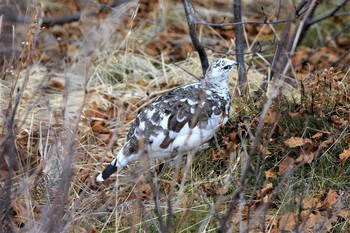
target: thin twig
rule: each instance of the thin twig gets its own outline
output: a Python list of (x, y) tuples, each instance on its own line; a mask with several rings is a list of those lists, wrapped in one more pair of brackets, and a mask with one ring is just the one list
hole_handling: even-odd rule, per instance
[(196, 24), (201, 25), (213, 27), (224, 27), (241, 25), (250, 24), (265, 24), (270, 25), (287, 23), (293, 21), (294, 21), (300, 17), (299, 15), (298, 17), (297, 17), (290, 19), (274, 21), (245, 21), (229, 23), (214, 23), (206, 22), (202, 20), (196, 20)]
[[(259, 45), (254, 48), (253, 51), (249, 52), (244, 52), (241, 54), (246, 55), (252, 55), (252, 57), (256, 55), (258, 53), (263, 53), (269, 51), (270, 51), (276, 48), (276, 45), (270, 45), (270, 47), (266, 48), (267, 49), (262, 49), (264, 45)], [(215, 53), (225, 54), (226, 55), (230, 55), (234, 56), (238, 54), (239, 53), (235, 53), (226, 51), (221, 51), (215, 50)], [(203, 45), (203, 47), (209, 50), (211, 50), (213, 51), (214, 49), (208, 45)], [(267, 47), (267, 45), (265, 46)]]
[[(236, 26), (235, 30), (236, 48), (235, 47), (236, 55), (236, 59), (238, 63), (238, 83), (242, 94), (244, 94), (244, 85), (246, 84), (247, 78), (246, 70), (245, 65), (243, 52), (244, 52), (243, 46), (244, 48), (244, 29), (242, 24)], [(241, 7), (241, 0), (235, 0), (233, 6), (234, 21), (237, 22), (241, 22), (242, 20)]]
[(186, 69), (175, 63), (173, 63), (173, 65), (179, 68), (185, 72), (186, 73), (190, 75), (198, 80), (200, 80), (200, 78), (188, 71)]
[(343, 0), (343, 2), (339, 3), (334, 9), (327, 14), (319, 17), (313, 20), (308, 23), (309, 25), (310, 26), (326, 19), (330, 17), (335, 16), (336, 12), (340, 10), (348, 1), (349, 3), (349, 0)]
[[(5, 156), (8, 156), (8, 175), (7, 179), (4, 184), (3, 188), (0, 190), (1, 198), (5, 198), (0, 203), (0, 210), (2, 214), (0, 218), (1, 225), (0, 231), (2, 231), (5, 227), (7, 232), (11, 232), (13, 230), (11, 221), (9, 213), (11, 206), (11, 199), (12, 177), (12, 171), (16, 162), (17, 156), (17, 152), (15, 144), (15, 135), (14, 131), (15, 127), (15, 117), (20, 103), (30, 76), (30, 72), (33, 65), (33, 58), (35, 54), (35, 50), (40, 29), (42, 8), (40, 6), (36, 13), (36, 23), (33, 24), (33, 31), (32, 40), (28, 49), (27, 64), (27, 68), (22, 85), (18, 88), (13, 107), (11, 105), (11, 101), (9, 104), (8, 109), (12, 108), (10, 113), (5, 115), (7, 120), (5, 125), (7, 134), (4, 141), (0, 144), (1, 155), (0, 155), (5, 162)], [(12, 97), (13, 92), (11, 92)]]
[(251, 160), (251, 157), (246, 149), (246, 148), (243, 147), (244, 156), (247, 158), (243, 165), (240, 181), (238, 186), (237, 189), (232, 196), (232, 199), (227, 209), (225, 214), (221, 220), (220, 221), (220, 227), (218, 230), (219, 233), (226, 233), (229, 227), (228, 225), (230, 222), (230, 220), (237, 204), (239, 203), (241, 195), (241, 193), (245, 190), (246, 184), (248, 177)]
[(321, 48), (322, 48), (330, 42), (336, 38), (340, 35), (345, 31), (350, 28), (350, 23), (348, 23), (348, 24), (336, 33), (330, 38), (327, 40), (321, 45), (317, 48), (304, 59), (295, 66), (299, 66), (304, 64), (313, 56), (318, 52), (319, 52)]
[[(44, 18), (43, 17), (41, 26), (50, 27), (56, 25), (62, 25), (68, 23), (69, 23), (80, 20), (81, 17), (83, 13), (82, 12), (78, 12), (70, 15), (65, 16), (56, 18)], [(31, 23), (32, 19), (25, 17), (27, 16), (19, 16), (15, 14), (9, 13), (9, 9), (8, 7), (4, 7), (0, 9), (0, 15), (3, 14), (12, 22), (20, 23), (22, 24)], [(129, 2), (131, 1), (127, 0), (116, 0), (109, 4), (99, 4), (97, 10), (92, 10), (87, 13), (88, 16), (95, 16), (99, 14), (105, 10), (108, 9), (114, 8), (124, 3)]]
[(318, 1), (316, 0), (310, 0), (307, 5), (308, 10), (299, 23), (297, 30), (295, 31), (291, 41), (289, 43), (287, 52), (289, 52), (284, 57), (289, 59), (285, 62), (285, 66), (282, 73), (280, 77), (284, 78), (287, 72), (289, 71), (291, 64), (292, 63), (288, 62), (290, 59), (290, 54), (294, 54), (299, 43), (301, 42), (305, 35), (308, 28), (309, 28), (308, 23), (313, 16), (318, 5)]
[(334, 15), (334, 17), (338, 17), (349, 16), (350, 14), (350, 12), (345, 12), (343, 13), (339, 13)]
[(296, 47), (302, 39), (305, 33), (307, 23), (305, 22), (311, 17), (314, 12), (316, 8), (317, 4), (311, 4), (315, 1), (311, 0), (304, 0), (299, 3), (294, 14), (296, 15), (300, 14), (298, 13), (304, 6), (307, 10), (299, 24), (298, 28), (291, 37), (291, 34), (290, 36), (292, 23), (288, 23), (284, 30), (279, 44), (275, 53), (273, 63), (272, 61), (271, 69), (270, 78), (280, 78), (280, 77), (284, 78), (284, 76), (290, 67), (290, 63), (288, 62)]
[(339, 62), (346, 58), (350, 53), (350, 49), (348, 50), (339, 57), (336, 61), (333, 62), (328, 66), (332, 67), (336, 66)]
[(269, 25), (280, 24), (291, 22), (292, 22), (301, 17), (306, 11), (306, 9), (305, 8), (302, 12), (301, 9), (303, 8), (303, 4), (301, 4), (300, 7), (296, 7), (296, 9), (295, 9), (297, 13), (295, 16), (289, 19), (272, 21), (265, 20), (263, 21), (244, 21), (229, 23), (214, 23), (206, 22), (203, 20), (194, 19), (197, 20), (194, 22), (198, 25), (201, 25), (213, 27), (219, 27), (234, 26), (248, 24), (265, 24)]
[(163, 215), (161, 211), (160, 200), (159, 195), (160, 191), (159, 190), (159, 184), (156, 182), (150, 182), (152, 191), (153, 193), (153, 199), (155, 207), (155, 213), (158, 219), (158, 221), (160, 225), (160, 230), (162, 233), (166, 233), (167, 231), (167, 227), (164, 220)]
[(209, 64), (206, 52), (204, 48), (201, 44), (197, 36), (196, 29), (196, 22), (194, 17), (193, 16), (190, 5), (188, 1), (189, 0), (183, 0), (183, 3), (187, 21), (189, 28), (189, 32), (192, 42), (193, 45), (197, 51), (199, 55), (202, 67), (203, 75), (205, 75), (206, 71), (209, 66)]

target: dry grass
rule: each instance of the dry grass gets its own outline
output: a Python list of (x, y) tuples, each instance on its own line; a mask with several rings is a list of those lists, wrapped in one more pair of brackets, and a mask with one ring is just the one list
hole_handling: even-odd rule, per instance
[[(148, 175), (148, 167), (144, 168), (138, 163), (120, 172), (117, 179), (101, 185), (96, 186), (94, 178), (99, 171), (113, 158), (109, 148), (119, 148), (126, 135), (131, 118), (157, 96), (177, 86), (197, 81), (197, 79), (185, 72), (190, 72), (199, 78), (201, 70), (199, 60), (195, 55), (175, 64), (167, 64), (145, 55), (135, 54), (132, 48), (126, 47), (124, 51), (116, 50), (109, 54), (96, 51), (97, 57), (93, 65), (89, 65), (89, 58), (71, 64), (60, 72), (53, 71), (38, 63), (31, 67), (28, 75), (26, 69), (18, 73), (14, 69), (1, 80), (1, 105), (4, 110), (9, 105), (11, 88), (17, 90), (22, 84), (26, 77), (29, 77), (16, 112), (16, 124), (14, 129), (19, 156), (21, 162), (13, 178), (12, 199), (15, 216), (15, 225), (24, 227), (25, 231), (37, 231), (51, 229), (51, 224), (57, 224), (59, 230), (76, 232), (94, 228), (102, 230), (114, 228), (113, 223), (121, 230), (128, 231), (132, 229), (140, 231), (154, 228), (157, 224), (157, 214), (153, 213), (154, 205)], [(185, 228), (178, 220), (178, 229), (196, 228), (196, 222), (208, 213), (208, 207), (199, 199), (198, 186), (203, 183), (202, 178), (210, 183), (215, 181), (227, 187), (227, 173), (221, 178), (214, 175), (211, 169), (206, 168), (208, 175), (203, 173), (203, 166), (210, 166), (207, 161), (203, 162), (201, 158), (194, 158), (198, 168), (188, 167), (189, 176), (199, 177), (182, 188), (181, 197), (177, 197), (177, 187), (170, 196), (178, 205), (173, 214), (177, 216), (200, 215), (187, 223)], [(113, 133), (115, 140), (108, 145), (90, 128), (93, 121), (103, 121)], [(168, 186), (181, 186), (173, 175), (175, 169), (171, 166), (153, 183)], [(252, 72), (251, 82), (255, 89), (263, 76)], [(160, 195), (161, 213), (166, 213), (167, 195)], [(83, 47), (100, 48), (99, 44), (93, 44), (94, 39), (81, 41)], [(87, 37), (93, 34), (103, 34), (108, 29), (85, 31)], [(132, 44), (132, 30), (122, 43)], [(235, 71), (230, 79), (230, 86), (235, 90)], [(73, 169), (72, 179), (69, 173), (70, 165)], [(82, 50), (77, 56), (81, 56), (87, 52)], [(105, 112), (110, 109), (114, 111), (109, 115)], [(18, 83), (13, 82), (18, 75)], [(63, 221), (51, 218), (63, 218)], [(98, 112), (90, 115), (89, 111)], [(14, 100), (17, 92), (12, 95)], [(213, 213), (206, 218), (212, 218)], [(2, 117), (3, 124), (6, 118)], [(180, 164), (187, 163), (181, 160)], [(215, 55), (209, 58), (213, 60)]]
[[(184, 60), (172, 63), (166, 62), (164, 57), (151, 57), (144, 52), (147, 44), (158, 36), (159, 31), (170, 23), (179, 23), (181, 4), (176, 6), (160, 1), (162, 11), (157, 12), (152, 16), (158, 20), (150, 24), (147, 20), (139, 22), (135, 27), (126, 28), (115, 34), (111, 28), (124, 25), (121, 19), (126, 12), (132, 15), (128, 19), (128, 25), (135, 23), (137, 6), (132, 3), (116, 10), (102, 23), (92, 22), (88, 19), (82, 20), (83, 39), (78, 41), (80, 50), (65, 64), (54, 70), (38, 62), (22, 70), (13, 68), (0, 79), (0, 130), (5, 133), (1, 136), (2, 149), (11, 146), (6, 141), (12, 134), (4, 127), (12, 108), (23, 82), (28, 79), (19, 100), (12, 129), (17, 152), (6, 156), (15, 155), (16, 166), (13, 175), (1, 169), (1, 194), (5, 194), (7, 176), (11, 177), (10, 196), (3, 196), (3, 200), (12, 202), (8, 214), (13, 221), (14, 230), (28, 232), (113, 232), (155, 232), (167, 230), (173, 232), (215, 232), (219, 226), (219, 218), (225, 213), (230, 204), (247, 160), (247, 155), (258, 121), (260, 110), (266, 100), (265, 96), (254, 103), (255, 93), (264, 78), (256, 69), (250, 69), (248, 74), (250, 94), (241, 98), (236, 83), (236, 71), (228, 79), (233, 98), (231, 122), (218, 136), (218, 142), (212, 140), (210, 149), (191, 155), (166, 161), (163, 169), (159, 169), (161, 161), (142, 161), (131, 165), (103, 184), (95, 184), (95, 176), (114, 158), (110, 150), (120, 148), (131, 122), (135, 115), (157, 96), (177, 86), (196, 81), (202, 71), (196, 54), (192, 53)], [(283, 122), (279, 121), (265, 128), (263, 145), (277, 154), (260, 161), (261, 150), (248, 165), (251, 173), (241, 204), (235, 207), (235, 215), (231, 218), (233, 232), (246, 227), (244, 223), (256, 230), (261, 221), (266, 219), (266, 229), (273, 229), (279, 215), (296, 209), (293, 201), (303, 202), (307, 194), (314, 194), (319, 186), (327, 189), (332, 181), (326, 182), (321, 180), (329, 174), (320, 175), (315, 166), (311, 169), (297, 167), (289, 174), (273, 180), (276, 193), (267, 196), (276, 208), (270, 208), (257, 195), (268, 181), (263, 174), (268, 168), (276, 171), (289, 151), (280, 148), (284, 144), (275, 142), (289, 136), (290, 132), (297, 133), (298, 122), (294, 119)], [(233, 132), (238, 132), (237, 128), (249, 133), (240, 146), (236, 145), (223, 159), (213, 160), (211, 156), (227, 144), (222, 138)], [(334, 146), (320, 156), (326, 167), (337, 162), (326, 163), (330, 152), (337, 153), (332, 149), (342, 144), (334, 142)], [(277, 138), (271, 136), (277, 123), (289, 131)], [(252, 206), (258, 211), (251, 213), (252, 220), (249, 224), (244, 220)], [(215, 35), (212, 37), (232, 48), (232, 42)], [(285, 92), (288, 100), (295, 95), (295, 88)], [(345, 129), (339, 138), (342, 143), (349, 133)], [(219, 12), (207, 11), (205, 7), (197, 9), (210, 15)], [(222, 55), (211, 53), (209, 59), (213, 60)], [(303, 173), (311, 186), (304, 187)], [(343, 179), (344, 184), (349, 184), (349, 179)], [(108, 128), (111, 132), (103, 132), (104, 128)], [(281, 109), (287, 107), (281, 102)], [(297, 102), (301, 100), (299, 92)], [(98, 129), (98, 123), (103, 127)]]

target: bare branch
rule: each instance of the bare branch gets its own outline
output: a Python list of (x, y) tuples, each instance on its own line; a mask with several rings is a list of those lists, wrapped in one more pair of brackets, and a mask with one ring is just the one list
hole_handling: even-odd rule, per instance
[[(40, 29), (41, 20), (40, 16), (42, 12), (42, 8), (38, 7), (36, 14), (36, 22), (33, 26), (33, 34), (31, 46), (28, 47), (27, 64), (27, 68), (22, 85), (18, 88), (13, 107), (11, 102), (9, 103), (8, 108), (11, 112), (7, 112), (6, 115), (7, 120), (5, 124), (6, 131), (6, 135), (3, 141), (0, 141), (0, 151), (1, 161), (7, 162), (7, 164), (1, 164), (1, 166), (6, 166), (8, 169), (8, 176), (3, 186), (0, 190), (0, 209), (1, 213), (0, 222), (1, 223), (0, 232), (4, 230), (7, 232), (12, 232), (12, 223), (10, 217), (10, 211), (12, 203), (11, 199), (13, 170), (14, 170), (17, 161), (16, 160), (18, 157), (15, 140), (16, 140), (15, 133), (15, 117), (25, 89), (29, 79), (30, 73), (33, 63), (33, 58), (35, 54), (35, 50)], [(11, 96), (15, 92), (11, 92)]]
[(300, 6), (295, 8), (295, 12), (296, 12), (295, 16), (289, 19), (272, 21), (265, 20), (263, 21), (245, 21), (241, 20), (240, 22), (226, 23), (212, 23), (206, 22), (202, 20), (195, 19), (196, 21), (194, 22), (198, 25), (201, 25), (215, 27), (235, 26), (239, 25), (248, 24), (265, 24), (269, 25), (286, 23), (295, 21), (297, 19), (301, 17), (306, 11), (306, 9), (305, 8), (302, 12), (301, 10), (303, 9), (303, 4), (300, 4)]
[(343, 7), (344, 7), (347, 2), (349, 2), (349, 0), (343, 0), (343, 2), (339, 3), (334, 9), (327, 14), (323, 16), (321, 16), (315, 19), (308, 23), (309, 25), (310, 26), (314, 24), (324, 20), (328, 18), (336, 15), (337, 11), (338, 11)]
[[(244, 48), (243, 50), (244, 44), (244, 29), (242, 24), (236, 26), (235, 34), (236, 44), (236, 49), (235, 47), (236, 55), (236, 59), (238, 63), (238, 73), (239, 77), (238, 82), (242, 93), (244, 93), (243, 88), (247, 80), (247, 76), (246, 71), (244, 59)], [(234, 21), (236, 22), (240, 22), (242, 21), (241, 8), (241, 1), (239, 0), (235, 0), (233, 5)]]
[(159, 184), (156, 182), (150, 182), (153, 194), (153, 199), (154, 203), (155, 213), (158, 219), (158, 221), (160, 225), (160, 232), (164, 232), (163, 233), (167, 232), (167, 227), (164, 220), (163, 215), (161, 211), (160, 201), (159, 194), (160, 193), (159, 188)]
[(348, 23), (348, 24), (336, 33), (330, 38), (327, 40), (321, 45), (306, 57), (306, 58), (296, 65), (297, 66), (303, 65), (304, 64), (313, 56), (318, 52), (319, 52), (321, 48), (322, 48), (330, 42), (336, 38), (340, 35), (345, 31), (349, 29), (350, 27), (350, 23)]
[(290, 65), (288, 62), (292, 53), (294, 52), (296, 47), (300, 42), (304, 36), (307, 29), (307, 22), (313, 15), (317, 6), (317, 2), (313, 0), (304, 0), (299, 3), (294, 14), (297, 15), (300, 10), (303, 6), (307, 9), (306, 13), (303, 15), (302, 19), (299, 23), (298, 27), (295, 31), (293, 35), (290, 35), (291, 33), (292, 22), (288, 23), (282, 35), (280, 42), (277, 47), (274, 58), (271, 68), (271, 72), (270, 77), (277, 77), (284, 76), (289, 69)]
[(335, 66), (341, 61), (347, 57), (350, 53), (350, 49), (348, 50), (344, 53), (335, 61), (330, 64), (330, 67), (334, 67)]
[[(274, 45), (262, 45), (258, 42), (255, 44), (257, 44), (252, 50), (251, 52), (244, 52), (241, 54), (246, 55), (250, 55), (254, 56), (258, 53), (262, 53), (265, 52), (270, 51), (276, 48), (276, 46)], [(229, 50), (225, 51), (221, 51), (215, 50), (215, 53), (223, 54), (228, 55), (237, 55), (237, 53), (229, 52)], [(203, 47), (209, 50), (214, 51), (214, 49), (208, 45), (205, 45), (204, 43)], [(265, 47), (267, 48), (264, 48)]]
[(200, 78), (188, 71), (186, 69), (175, 63), (173, 63), (171, 64), (179, 68), (185, 72), (186, 73), (190, 75), (198, 80), (200, 80)]
[(204, 48), (201, 44), (197, 36), (196, 29), (196, 22), (191, 10), (191, 8), (188, 0), (183, 0), (183, 3), (187, 21), (189, 27), (189, 31), (192, 42), (199, 55), (202, 67), (203, 74), (204, 76), (207, 69), (209, 66), (209, 64), (206, 52)]
[(202, 20), (196, 20), (196, 24), (201, 25), (213, 27), (221, 27), (234, 26), (248, 24), (266, 24), (268, 25), (281, 24), (289, 22), (294, 21), (300, 17), (299, 15), (298, 17), (296, 17), (291, 19), (272, 21), (245, 21), (229, 23), (212, 23), (206, 22)]
[[(244, 145), (242, 145), (244, 156), (247, 158), (242, 168), (240, 181), (236, 191), (233, 193), (231, 202), (230, 202), (229, 206), (226, 211), (225, 215), (223, 217), (220, 221), (220, 227), (217, 231), (220, 233), (228, 232), (227, 231), (229, 227), (228, 225), (232, 216), (234, 210), (237, 204), (239, 203), (241, 194), (245, 189), (247, 179), (248, 179), (249, 170), (251, 161), (251, 156), (249, 156), (249, 153), (247, 149)], [(245, 125), (249, 124), (245, 120)]]
[[(57, 18), (44, 18), (43, 17), (41, 26), (50, 27), (56, 25), (60, 25), (80, 20), (81, 16), (82, 16), (82, 12), (78, 12), (73, 14)], [(32, 19), (28, 18), (25, 16), (20, 16), (13, 14), (12, 15), (9, 11), (10, 7), (2, 7), (0, 10), (0, 15), (3, 14), (7, 17), (10, 21), (20, 23), (31, 23)], [(97, 10), (93, 10), (87, 13), (88, 16), (95, 16), (99, 14), (105, 10), (108, 9), (116, 7), (124, 3), (129, 2), (128, 0), (116, 0), (109, 4), (99, 4)]]
[(220, 223), (220, 227), (218, 230), (219, 233), (223, 233), (227, 232), (228, 226), (229, 221), (233, 213), (235, 207), (238, 203), (240, 196), (240, 195), (244, 190), (244, 188), (241, 184), (238, 189), (237, 189), (233, 195), (232, 200), (229, 206), (223, 219), (221, 219)]
[(349, 16), (350, 14), (350, 12), (342, 12), (344, 13), (339, 13), (334, 15), (334, 17), (338, 17)]

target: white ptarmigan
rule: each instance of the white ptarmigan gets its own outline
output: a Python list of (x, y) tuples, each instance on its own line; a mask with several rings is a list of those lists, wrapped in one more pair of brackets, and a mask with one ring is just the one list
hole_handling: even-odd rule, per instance
[(97, 176), (96, 180), (101, 183), (116, 171), (139, 159), (143, 156), (148, 156), (145, 158), (164, 158), (186, 153), (195, 149), (213, 137), (218, 127), (227, 123), (230, 109), (230, 95), (228, 87), (227, 78), (228, 74), (237, 63), (231, 60), (222, 58), (212, 63), (207, 70), (205, 75), (201, 82), (190, 84), (173, 89), (159, 97), (148, 107), (143, 111), (137, 115), (130, 128), (125, 142), (123, 146), (116, 157), (104, 171)]

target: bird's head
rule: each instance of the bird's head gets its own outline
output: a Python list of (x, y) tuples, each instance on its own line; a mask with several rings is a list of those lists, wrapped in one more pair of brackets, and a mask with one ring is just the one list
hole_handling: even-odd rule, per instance
[(237, 63), (236, 61), (227, 59), (225, 58), (220, 58), (211, 64), (207, 70), (205, 76), (205, 80), (213, 83), (218, 82), (226, 81), (227, 77), (229, 73), (232, 69)]

